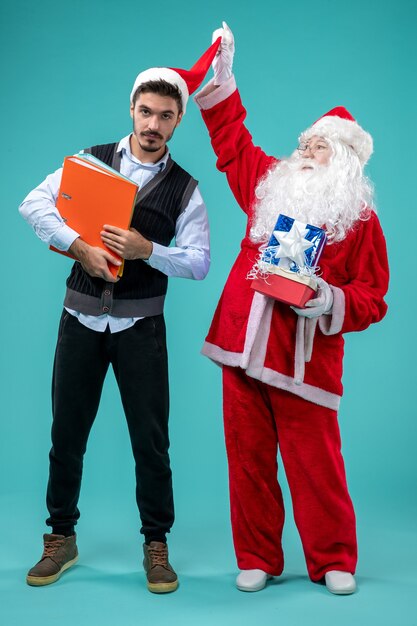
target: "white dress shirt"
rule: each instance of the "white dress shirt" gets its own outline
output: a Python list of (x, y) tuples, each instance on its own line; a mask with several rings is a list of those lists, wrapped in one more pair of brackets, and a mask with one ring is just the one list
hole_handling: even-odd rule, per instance
[[(206, 276), (210, 264), (208, 219), (205, 205), (197, 186), (194, 191), (187, 206), (177, 219), (175, 230), (175, 246), (165, 247), (153, 241), (153, 251), (147, 263), (167, 275), (200, 280)], [(64, 251), (68, 250), (79, 234), (65, 224), (55, 205), (61, 181), (62, 168), (59, 168), (26, 196), (19, 208), (20, 213), (32, 227), (39, 238), (46, 243)], [(122, 152), (120, 172), (142, 188), (159, 172), (165, 168), (169, 155), (169, 151), (156, 163), (142, 163), (130, 152), (130, 135), (121, 140), (115, 150)], [(86, 315), (74, 310), (66, 309), (82, 323), (90, 329), (103, 332), (109, 324), (110, 332), (117, 332), (128, 328), (141, 318), (122, 318), (105, 314), (97, 316)]]

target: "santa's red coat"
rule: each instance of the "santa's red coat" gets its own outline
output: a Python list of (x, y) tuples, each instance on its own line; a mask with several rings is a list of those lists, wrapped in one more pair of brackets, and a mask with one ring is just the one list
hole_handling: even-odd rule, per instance
[(270, 299), (253, 291), (247, 276), (257, 258), (259, 245), (250, 241), (249, 234), (255, 199), (255, 190), (260, 178), (278, 161), (254, 145), (250, 134), (244, 125), (246, 114), (233, 80), (229, 80), (226, 84), (210, 92), (210, 87), (202, 90), (196, 98), (209, 132), (216, 155), (218, 169), (226, 173), (230, 187), (239, 205), (249, 218), (246, 233), (241, 245), (241, 250), (232, 268), (219, 302), (202, 352), (218, 363), (243, 368), (248, 375), (268, 384), (291, 392), (316, 404), (337, 410), (343, 390), (341, 379), (344, 347), (343, 332), (364, 330), (372, 323), (382, 320), (387, 308), (384, 298), (388, 287), (389, 275), (385, 239), (377, 216), (373, 211), (369, 219), (357, 222), (343, 241), (327, 245), (320, 260), (322, 278), (330, 284), (334, 297), (332, 314), (320, 316), (316, 330), (311, 361), (306, 363), (303, 381), (294, 373), (297, 336), (297, 314), (287, 305)]

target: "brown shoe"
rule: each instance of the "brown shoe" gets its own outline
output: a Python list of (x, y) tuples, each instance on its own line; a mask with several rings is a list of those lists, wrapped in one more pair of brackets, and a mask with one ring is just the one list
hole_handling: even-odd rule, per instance
[(26, 580), (29, 585), (36, 586), (41, 586), (53, 583), (59, 578), (62, 572), (74, 565), (78, 559), (78, 552), (76, 544), (76, 534), (66, 537), (61, 535), (51, 534), (44, 534), (43, 538), (44, 542), (44, 551), (40, 561), (28, 572)]
[(149, 590), (154, 593), (165, 593), (175, 591), (178, 586), (178, 580), (177, 575), (168, 561), (168, 549), (167, 545), (161, 542), (153, 541), (148, 545), (144, 543), (144, 559), (143, 564), (147, 577), (147, 586)]

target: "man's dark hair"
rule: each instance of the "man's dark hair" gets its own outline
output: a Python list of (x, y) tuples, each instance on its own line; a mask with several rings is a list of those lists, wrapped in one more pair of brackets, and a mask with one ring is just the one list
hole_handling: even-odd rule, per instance
[(153, 80), (145, 82), (138, 87), (133, 96), (132, 102), (134, 106), (137, 99), (141, 93), (155, 93), (162, 96), (167, 96), (172, 98), (177, 102), (179, 113), (183, 111), (181, 92), (177, 86), (162, 79), (158, 80)]

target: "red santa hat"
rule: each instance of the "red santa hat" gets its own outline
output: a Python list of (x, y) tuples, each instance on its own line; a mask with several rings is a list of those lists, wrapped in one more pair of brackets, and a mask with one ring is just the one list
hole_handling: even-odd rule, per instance
[(138, 75), (134, 83), (130, 96), (130, 102), (132, 103), (134, 95), (139, 86), (146, 82), (151, 81), (163, 80), (176, 86), (180, 90), (184, 114), (186, 110), (186, 106), (189, 96), (200, 86), (206, 75), (215, 56), (221, 42), (221, 37), (218, 37), (214, 43), (209, 47), (193, 66), (190, 70), (186, 70), (177, 68), (156, 67), (145, 70)]
[(304, 141), (314, 135), (318, 135), (330, 139), (334, 139), (342, 142), (350, 146), (356, 153), (363, 167), (369, 159), (373, 151), (373, 141), (371, 135), (364, 130), (356, 121), (346, 108), (339, 106), (327, 112), (321, 117), (306, 131), (302, 135), (300, 139)]

